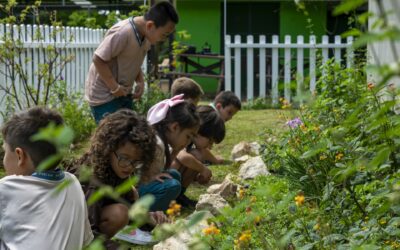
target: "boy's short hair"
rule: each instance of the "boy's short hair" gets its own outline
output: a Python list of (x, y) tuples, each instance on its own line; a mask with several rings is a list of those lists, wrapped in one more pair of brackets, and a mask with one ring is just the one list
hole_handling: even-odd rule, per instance
[(217, 145), (219, 143), (224, 140), (225, 134), (225, 124), (223, 120), (220, 116), (218, 112), (212, 107), (208, 105), (202, 105), (197, 107), (197, 112), (199, 113), (200, 119), (200, 126), (198, 132), (198, 134), (204, 137), (213, 139)]
[(200, 98), (204, 93), (201, 87), (198, 83), (191, 79), (186, 77), (181, 77), (176, 79), (173, 83), (171, 87), (171, 95), (173, 96), (181, 94), (184, 94), (185, 99), (189, 98), (193, 99)]
[(166, 25), (168, 21), (170, 21), (176, 24), (179, 22), (179, 18), (177, 13), (173, 5), (167, 1), (163, 1), (156, 4), (149, 9), (144, 15), (145, 20), (149, 21), (153, 21), (156, 27), (156, 28), (161, 27)]
[(60, 114), (54, 111), (44, 107), (35, 107), (15, 114), (6, 122), (2, 128), (3, 141), (8, 144), (11, 150), (15, 150), (18, 146), (28, 153), (32, 160), (35, 168), (44, 160), (50, 156), (57, 153), (57, 150), (55, 146), (48, 142), (43, 140), (32, 141), (31, 137), (40, 131), (39, 130), (46, 127), (51, 123), (57, 125), (63, 125), (63, 120)]
[(227, 106), (231, 105), (235, 107), (239, 110), (241, 110), (241, 102), (239, 99), (233, 92), (229, 91), (222, 91), (215, 97), (214, 101), (214, 105), (221, 103), (221, 104), (223, 108)]

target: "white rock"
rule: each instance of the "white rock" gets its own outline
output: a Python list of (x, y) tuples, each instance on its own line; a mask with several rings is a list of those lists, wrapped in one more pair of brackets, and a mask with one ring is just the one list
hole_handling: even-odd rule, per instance
[[(207, 212), (205, 216), (200, 222), (189, 229), (182, 232), (175, 236), (169, 238), (153, 246), (153, 250), (174, 250), (178, 249), (181, 250), (185, 250), (189, 249), (188, 244), (192, 242), (193, 235), (200, 233), (203, 229), (209, 226), (207, 222), (207, 219), (213, 217), (212, 213)], [(187, 217), (187, 221), (189, 220), (191, 215)]]
[(239, 177), (242, 179), (252, 179), (260, 175), (270, 175), (270, 174), (265, 164), (260, 156), (256, 156), (251, 158), (240, 166), (239, 173)]
[(256, 142), (249, 143), (244, 141), (243, 141), (236, 145), (235, 145), (233, 149), (232, 148), (231, 156), (232, 160), (234, 160), (245, 155), (247, 155), (254, 156), (259, 155), (261, 146)]
[(214, 194), (218, 194), (225, 199), (231, 196), (233, 196), (235, 195), (238, 188), (238, 185), (233, 182), (230, 175), (228, 175), (222, 183), (210, 186), (207, 190), (207, 193)]
[(196, 206), (196, 211), (206, 210), (209, 211), (215, 216), (219, 215), (221, 210), (222, 209), (227, 206), (229, 206), (229, 205), (225, 199), (220, 196), (222, 195), (216, 194), (204, 194), (199, 197), (199, 200)]
[(250, 159), (251, 157), (248, 155), (244, 155), (238, 158), (234, 159), (234, 162), (243, 163)]
[(209, 193), (213, 194), (217, 193), (221, 185), (222, 184), (215, 184), (213, 185), (212, 185), (208, 187), (206, 192)]

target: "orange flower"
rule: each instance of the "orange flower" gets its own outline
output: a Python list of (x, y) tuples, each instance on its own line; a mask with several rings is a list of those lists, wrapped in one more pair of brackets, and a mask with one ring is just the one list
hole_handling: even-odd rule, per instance
[(220, 231), (214, 224), (213, 222), (210, 226), (204, 229), (203, 228), (203, 233), (206, 235), (216, 235), (220, 234)]
[(369, 89), (367, 90), (371, 90), (376, 86), (372, 83), (368, 83), (367, 88)]
[(298, 194), (295, 198), (295, 202), (297, 206), (300, 206), (304, 204), (305, 199), (304, 195), (300, 194), (299, 196)]

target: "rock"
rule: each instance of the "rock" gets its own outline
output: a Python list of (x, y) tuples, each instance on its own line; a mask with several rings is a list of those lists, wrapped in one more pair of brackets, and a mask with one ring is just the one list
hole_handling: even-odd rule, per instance
[[(181, 250), (185, 250), (189, 249), (188, 244), (192, 242), (193, 235), (200, 233), (203, 229), (209, 226), (206, 220), (214, 216), (209, 212), (207, 212), (204, 218), (197, 224), (187, 230), (184, 231), (175, 236), (169, 238), (153, 246), (153, 250), (174, 250), (178, 249)], [(190, 220), (190, 218), (193, 214), (189, 216), (188, 216), (186, 221)]]
[(259, 155), (261, 146), (256, 142), (249, 143), (244, 141), (243, 141), (236, 145), (235, 145), (231, 153), (231, 157), (233, 161), (234, 160), (245, 155), (250, 155), (252, 156)]
[(270, 174), (265, 164), (260, 156), (256, 156), (251, 158), (240, 166), (239, 173), (239, 177), (242, 179), (252, 179), (260, 175), (268, 175)]
[(215, 216), (219, 215), (220, 214), (220, 210), (229, 205), (226, 200), (221, 197), (221, 195), (217, 194), (205, 194), (201, 195), (198, 202), (196, 206), (196, 211), (205, 210), (209, 211)]
[(230, 175), (228, 175), (222, 183), (210, 186), (207, 190), (207, 193), (212, 194), (218, 194), (223, 198), (225, 199), (231, 196), (233, 196), (235, 195), (238, 188), (238, 185), (236, 184), (231, 180), (232, 176)]
[(245, 162), (249, 159), (252, 158), (248, 155), (244, 155), (238, 158), (234, 159), (234, 162), (240, 163), (240, 164)]
[(210, 194), (214, 194), (218, 193), (218, 191), (220, 187), (222, 184), (215, 184), (210, 186), (209, 186), (206, 192)]
[(252, 142), (251, 144), (250, 142), (251, 151), (253, 154), (254, 155), (260, 155), (261, 146), (260, 144), (256, 142)]

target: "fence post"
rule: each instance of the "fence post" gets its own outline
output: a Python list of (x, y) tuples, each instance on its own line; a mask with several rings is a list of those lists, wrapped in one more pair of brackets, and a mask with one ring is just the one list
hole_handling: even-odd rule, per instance
[(225, 67), (224, 72), (225, 72), (224, 81), (224, 90), (226, 91), (230, 91), (232, 90), (231, 85), (232, 84), (231, 81), (231, 50), (230, 46), (231, 42), (231, 37), (230, 35), (226, 35), (225, 38), (225, 48), (224, 63)]
[(310, 54), (309, 63), (309, 67), (310, 85), (310, 89), (311, 93), (314, 93), (316, 88), (316, 46), (316, 38), (313, 34), (311, 37), (310, 35), (310, 43), (311, 47), (309, 52)]
[(351, 68), (353, 64), (353, 55), (354, 57), (353, 50), (353, 38), (354, 37), (350, 36), (348, 37), (347, 38), (347, 53), (346, 51), (347, 55), (347, 68)]
[[(241, 99), (241, 49), (240, 47), (236, 47), (235, 50), (235, 61), (234, 65), (235, 71), (235, 94), (239, 97), (237, 98)], [(235, 35), (235, 45), (240, 45), (241, 41), (241, 39), (240, 35)]]
[(278, 46), (279, 42), (279, 38), (277, 35), (273, 35), (272, 39), (272, 43), (274, 46), (272, 49), (272, 102), (274, 105), (278, 104), (278, 91), (279, 75), (279, 71), (278, 73), (279, 67), (279, 51)]
[(322, 61), (323, 65), (325, 65), (329, 58), (329, 51), (327, 45), (328, 47), (329, 41), (329, 37), (327, 35), (323, 35), (325, 36), (322, 36), (322, 46), (323, 44), (322, 53)]
[[(247, 48), (247, 101), (250, 101), (248, 100), (253, 99), (254, 91), (254, 76), (253, 78), (254, 72), (253, 68), (254, 70), (253, 64), (254, 60), (253, 55), (253, 49), (252, 47), (250, 48), (251, 47)], [(248, 36), (247, 37), (247, 43), (249, 46), (253, 45), (253, 37), (254, 36), (250, 35)]]
[(303, 90), (304, 74), (303, 70), (304, 66), (304, 50), (303, 48), (304, 40), (303, 36), (297, 36), (297, 44), (299, 47), (297, 50), (297, 72), (296, 76), (297, 84), (297, 93), (296, 91), (297, 97), (300, 97), (300, 101), (302, 104), (303, 100), (302, 92)]
[(266, 38), (264, 35), (260, 35), (259, 38), (260, 47), (259, 58), (259, 97), (264, 98), (266, 94), (266, 51), (264, 47), (266, 42)]
[(335, 59), (335, 63), (339, 64), (340, 66), (341, 64), (341, 47), (340, 49), (341, 41), (341, 37), (339, 36), (335, 36), (334, 41), (335, 45), (336, 45), (339, 47), (335, 47), (334, 52)]
[(286, 100), (290, 102), (291, 98), (291, 91), (290, 87), (291, 79), (291, 50), (289, 46), (291, 43), (291, 36), (289, 35), (285, 35), (285, 43), (284, 56), (285, 60), (284, 65), (284, 96)]

